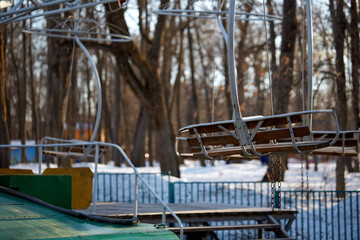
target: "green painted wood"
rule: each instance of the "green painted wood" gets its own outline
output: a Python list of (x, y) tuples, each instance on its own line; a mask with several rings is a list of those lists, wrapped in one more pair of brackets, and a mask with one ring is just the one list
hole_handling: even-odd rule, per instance
[(72, 209), (72, 180), (70, 175), (8, 175), (0, 175), (0, 186), (6, 187), (29, 195), (44, 201), (53, 205), (68, 209)]
[(124, 225), (101, 223), (78, 218), (63, 214), (35, 203), (0, 192), (0, 239), (70, 239), (85, 239), (89, 240), (98, 239), (167, 239), (178, 239), (176, 235), (165, 229), (156, 229), (153, 225), (140, 223), (136, 225)]

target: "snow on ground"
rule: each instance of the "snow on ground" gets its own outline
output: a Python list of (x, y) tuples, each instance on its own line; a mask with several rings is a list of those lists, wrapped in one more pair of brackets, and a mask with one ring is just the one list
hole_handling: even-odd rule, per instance
[[(267, 165), (263, 165), (258, 161), (254, 160), (235, 164), (227, 164), (223, 161), (219, 161), (215, 163), (215, 166), (211, 166), (208, 162), (206, 167), (201, 167), (198, 161), (185, 161), (185, 164), (180, 167), (181, 175), (181, 181), (196, 182), (200, 181), (204, 182), (227, 181), (261, 181), (267, 169)], [(319, 164), (319, 169), (316, 173), (314, 170), (314, 165), (310, 163), (310, 168), (308, 172), (305, 169), (301, 178), (301, 162), (294, 160), (289, 161), (288, 169), (285, 174), (285, 180), (282, 185), (283, 189), (287, 189), (291, 190), (300, 189), (303, 180), (306, 186), (307, 179), (306, 175), (309, 175), (309, 184), (312, 190), (334, 190), (336, 182), (335, 173), (336, 162), (324, 162)], [(345, 174), (346, 184), (346, 190), (360, 190), (360, 173), (348, 173), (346, 170)], [(98, 166), (98, 172), (115, 173), (133, 173), (132, 169), (128, 167), (116, 167), (112, 161), (108, 165), (100, 164)], [(32, 169), (34, 173), (38, 173), (38, 164), (17, 164), (10, 167), (13, 168)], [(143, 167), (137, 168), (140, 173), (160, 173), (160, 168), (158, 164), (154, 167)], [(72, 167), (90, 167), (94, 172), (94, 163), (75, 163)], [(42, 163), (42, 172), (46, 166)], [(57, 167), (55, 164), (51, 164), (51, 168)]]

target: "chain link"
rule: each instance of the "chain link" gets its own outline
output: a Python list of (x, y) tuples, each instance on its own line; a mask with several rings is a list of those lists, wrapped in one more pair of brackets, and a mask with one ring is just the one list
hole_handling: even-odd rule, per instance
[(271, 183), (271, 206), (273, 212), (274, 210), (274, 192), (275, 194), (274, 189), (274, 161), (272, 155), (270, 158), (270, 166), (271, 170), (270, 171), (271, 175), (270, 173)]
[(300, 156), (301, 170), (301, 192), (305, 191), (304, 190), (304, 155), (302, 155)]
[(282, 171), (282, 165), (280, 156), (279, 155), (277, 156), (278, 162), (278, 168), (279, 172), (278, 181), (278, 198), (279, 208), (279, 212), (281, 212), (281, 181), (282, 173), (281, 175)]
[[(310, 169), (306, 168), (306, 190), (308, 194), (309, 192), (309, 170)], [(309, 159), (306, 160), (309, 161)]]

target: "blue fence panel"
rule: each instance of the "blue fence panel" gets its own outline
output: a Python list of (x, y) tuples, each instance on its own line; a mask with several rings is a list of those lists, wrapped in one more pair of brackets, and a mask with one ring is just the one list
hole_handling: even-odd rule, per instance
[[(97, 201), (102, 202), (134, 202), (135, 180), (135, 175), (131, 173), (98, 173), (97, 190)], [(168, 201), (170, 174), (166, 173), (165, 174), (157, 173), (140, 173), (141, 176), (164, 201)], [(140, 181), (138, 181), (138, 188), (139, 186), (138, 195), (138, 199), (140, 203), (157, 203), (158, 201), (145, 185)]]
[[(272, 203), (277, 207), (284, 209), (295, 209), (299, 212), (289, 232), (291, 236), (296, 239), (355, 239), (360, 240), (360, 191), (303, 191), (283, 190), (279, 191), (278, 186), (271, 187), (271, 183), (263, 182), (172, 182), (169, 174), (142, 173), (142, 176), (164, 201), (171, 203), (181, 203), (204, 202), (236, 205), (243, 207), (270, 207)], [(135, 176), (134, 174), (104, 173), (98, 173), (98, 185), (97, 200), (108, 202), (133, 202)], [(243, 239), (256, 238), (258, 232), (253, 230), (245, 231), (232, 230), (216, 232), (218, 239)], [(156, 203), (157, 201), (143, 184), (139, 181), (139, 203)], [(234, 224), (231, 222), (211, 222), (210, 225), (223, 225)], [(273, 233), (266, 232), (265, 238), (274, 238)], [(250, 221), (242, 222), (240, 221), (235, 224), (255, 224)], [(277, 196), (280, 196), (280, 202)], [(286, 224), (284, 220), (283, 227)]]
[(175, 182), (173, 183), (174, 194), (172, 203), (206, 202), (228, 204), (253, 207), (269, 207), (271, 200), (271, 192), (270, 183), (262, 182)]

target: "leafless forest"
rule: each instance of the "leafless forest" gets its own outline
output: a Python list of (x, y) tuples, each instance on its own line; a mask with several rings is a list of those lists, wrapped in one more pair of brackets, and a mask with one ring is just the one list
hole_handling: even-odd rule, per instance
[[(116, 3), (82, 11), (81, 15), (118, 26), (133, 37), (133, 41), (126, 43), (100, 43), (84, 42), (96, 61), (101, 80), (103, 97), (103, 109), (101, 119), (101, 131), (98, 135), (98, 140), (120, 144), (137, 167), (145, 164), (144, 154), (149, 153), (150, 161), (156, 160), (160, 162), (162, 171), (171, 171), (173, 175), (179, 176), (179, 160), (175, 157), (174, 140), (179, 128), (190, 124), (231, 119), (232, 114), (227, 67), (226, 45), (215, 20), (183, 18), (152, 14), (153, 10), (169, 1), (130, 0), (126, 9), (117, 9)], [(40, 140), (44, 136), (72, 139), (78, 137), (87, 140), (95, 120), (97, 95), (89, 65), (85, 57), (72, 41), (28, 34), (21, 31), (24, 26), (51, 27), (51, 21), (33, 19), (0, 26), (1, 63), (0, 68), (1, 99), (0, 106), (0, 143), (6, 144), (13, 139), (20, 139), (23, 143), (28, 139)], [(282, 15), (282, 21), (267, 22), (268, 45), (266, 43), (264, 21), (240, 21), (236, 22), (236, 54), (239, 95), (243, 116), (271, 115), (269, 73), (273, 82), (274, 113), (302, 110), (306, 103), (307, 73), (307, 32), (305, 11), (301, 1), (266, 0), (266, 7), (269, 14)], [(314, 59), (314, 109), (330, 108), (335, 107), (343, 130), (359, 128), (359, 14), (360, 6), (358, 0), (321, 0), (313, 3)], [(262, 1), (248, 0), (239, 5), (242, 11), (254, 12), (262, 9)], [(4, 150), (1, 154), (0, 166), (5, 167), (9, 165), (8, 152)], [(327, 119), (313, 119), (319, 130), (327, 124)], [(119, 166), (121, 157), (110, 153), (109, 157)], [(269, 49), (270, 72), (266, 65), (267, 45)], [(65, 17), (71, 17), (72, 12), (67, 12)], [(187, 1), (190, 9), (193, 1)]]

